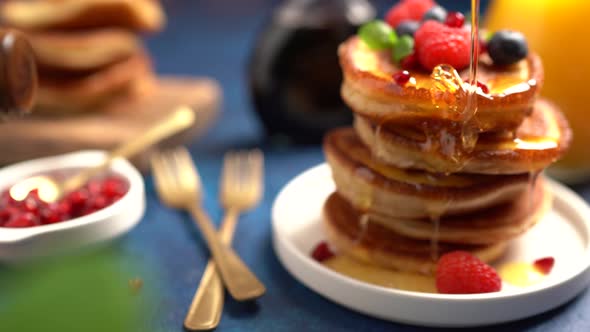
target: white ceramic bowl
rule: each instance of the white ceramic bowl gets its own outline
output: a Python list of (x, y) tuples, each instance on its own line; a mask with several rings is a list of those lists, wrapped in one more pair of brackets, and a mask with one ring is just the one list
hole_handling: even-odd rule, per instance
[[(8, 228), (0, 227), (0, 262), (17, 262), (30, 259), (63, 253), (84, 247), (101, 243), (113, 239), (126, 233), (140, 221), (145, 211), (145, 192), (143, 179), (137, 169), (124, 159), (118, 159), (111, 164), (110, 170), (126, 179), (129, 184), (129, 190), (121, 199), (106, 208), (85, 216), (54, 224), (27, 228)], [(0, 191), (3, 191), (13, 184), (32, 175), (66, 169), (88, 167), (100, 163), (107, 155), (102, 151), (82, 151), (63, 155), (33, 160), (19, 163), (0, 169)]]

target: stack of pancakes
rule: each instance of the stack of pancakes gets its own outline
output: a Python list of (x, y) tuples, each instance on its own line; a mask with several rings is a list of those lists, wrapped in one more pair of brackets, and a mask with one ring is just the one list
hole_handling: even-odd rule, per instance
[[(550, 193), (539, 173), (564, 154), (571, 141), (571, 132), (563, 115), (553, 104), (538, 98), (543, 79), (542, 65), (535, 54), (509, 67), (496, 67), (484, 55), (480, 58), (478, 80), (488, 86), (489, 94), (480, 89), (469, 102), (468, 71), (458, 72), (447, 66), (437, 67), (433, 73), (417, 70), (410, 71), (412, 77), (406, 85), (397, 84), (392, 76), (401, 70), (390, 59), (390, 53), (370, 50), (358, 37), (352, 37), (340, 46), (339, 55), (344, 75), (342, 94), (345, 101), (355, 113), (355, 127), (334, 130), (325, 136), (324, 149), (337, 189), (327, 200), (324, 207), (324, 224), (330, 243), (340, 252), (367, 263), (398, 270), (432, 274), (438, 256), (452, 250), (467, 250), (488, 263), (502, 255), (509, 241), (533, 226), (551, 205)], [(472, 107), (474, 98), (477, 105), (477, 111)]]
[(163, 27), (165, 19), (161, 6), (156, 0), (40, 0), (24, 1), (10, 0), (0, 6), (0, 17), (5, 24), (25, 32), (35, 51), (39, 74), (39, 87), (35, 112), (41, 113), (64, 113), (83, 112), (101, 109), (120, 98), (132, 98), (145, 93), (153, 87), (154, 79), (153, 71), (149, 56), (144, 49), (137, 33), (158, 31)]

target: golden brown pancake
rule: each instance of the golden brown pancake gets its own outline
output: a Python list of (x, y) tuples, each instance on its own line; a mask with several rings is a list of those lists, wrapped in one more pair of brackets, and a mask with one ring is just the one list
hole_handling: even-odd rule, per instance
[[(404, 86), (398, 85), (393, 78), (393, 74), (401, 70), (391, 60), (391, 52), (378, 52), (371, 50), (357, 37), (351, 37), (339, 47), (339, 56), (344, 78), (342, 89), (342, 95), (345, 101), (356, 113), (370, 118), (374, 121), (382, 122), (386, 121), (419, 124), (430, 121), (465, 122), (465, 108), (467, 101), (464, 81), (467, 77), (467, 69), (458, 74), (462, 76), (451, 84), (436, 82), (426, 71), (414, 70), (410, 72), (413, 78)], [(485, 94), (479, 89), (477, 95), (477, 111), (474, 120), (481, 131), (513, 130), (518, 127), (524, 118), (530, 114), (543, 81), (543, 69), (538, 56), (531, 54), (528, 58), (508, 67), (493, 66), (489, 57), (481, 56), (477, 79), (487, 85), (490, 90), (490, 94)]]
[(40, 78), (36, 111), (47, 113), (69, 113), (86, 112), (109, 101), (114, 97), (129, 94), (144, 88), (143, 85), (153, 81), (153, 76), (149, 59), (146, 54), (138, 53), (128, 58), (88, 74), (81, 75), (75, 74), (66, 74), (50, 77), (46, 75)]
[(106, 28), (80, 31), (56, 32), (29, 32), (27, 36), (35, 51), (37, 63), (40, 68), (41, 74), (48, 71), (86, 71), (98, 69), (124, 59), (143, 50), (141, 43), (136, 35), (127, 30)]
[(444, 217), (440, 219), (438, 231), (435, 230), (434, 223), (430, 218), (415, 219), (403, 218), (392, 218), (384, 216), (371, 214), (371, 220), (401, 235), (418, 240), (430, 240), (436, 237), (442, 242), (449, 243), (481, 245), (492, 244), (509, 240), (523, 233), (538, 222), (551, 206), (551, 192), (545, 186), (543, 179), (539, 178), (535, 185), (515, 199), (508, 202), (463, 215)]
[[(429, 274), (433, 273), (436, 264), (435, 259), (436, 254), (431, 241), (416, 240), (400, 235), (389, 229), (375, 222), (362, 222), (362, 215), (340, 196), (334, 192), (327, 200), (324, 205), (323, 224), (330, 244), (334, 246), (338, 251), (350, 256), (363, 262), (391, 269)], [(438, 242), (438, 255), (457, 250), (463, 250), (471, 252), (487, 263), (500, 257), (506, 248), (506, 242), (501, 242), (486, 246), (478, 245), (461, 245)]]
[(433, 215), (446, 215), (461, 214), (509, 201), (521, 195), (528, 188), (529, 174), (503, 175), (459, 174), (434, 174), (418, 170), (404, 169), (384, 164), (373, 158), (371, 151), (363, 144), (352, 128), (335, 129), (327, 134), (324, 140), (324, 149), (338, 192), (358, 209), (396, 218), (421, 218)]
[(5, 24), (24, 30), (71, 29), (105, 27), (119, 27), (141, 31), (156, 31), (161, 30), (165, 22), (165, 15), (158, 1), (152, 0), (45, 0), (17, 1), (11, 0), (4, 3), (0, 8), (0, 16)]
[[(444, 144), (449, 144), (448, 139), (453, 137), (440, 135), (440, 128), (431, 128), (432, 132), (426, 135), (422, 132), (399, 126), (389, 125), (377, 126), (368, 119), (357, 116), (355, 120), (355, 130), (364, 143), (369, 146), (374, 156), (384, 162), (398, 167), (422, 169), (427, 171), (445, 173), (458, 171), (470, 173), (495, 174), (514, 174), (538, 171), (545, 168), (558, 159), (567, 151), (572, 139), (572, 134), (566, 119), (556, 106), (544, 100), (538, 100), (533, 113), (523, 121), (513, 136), (509, 133), (503, 135), (490, 133), (480, 135), (474, 150), (465, 154), (460, 164), (453, 155), (444, 151)], [(453, 140), (452, 144), (462, 144)]]

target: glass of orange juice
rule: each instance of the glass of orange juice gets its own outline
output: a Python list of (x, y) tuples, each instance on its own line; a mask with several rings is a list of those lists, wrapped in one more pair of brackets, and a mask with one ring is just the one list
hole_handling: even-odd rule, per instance
[(538, 53), (542, 58), (545, 70), (545, 80), (541, 95), (555, 102), (566, 115), (574, 134), (574, 141), (568, 154), (550, 170), (550, 174), (566, 182), (572, 183), (590, 180), (590, 55), (590, 44), (587, 37), (590, 32), (590, 24), (587, 24), (590, 1), (568, 0), (492, 0), (489, 6), (485, 22), (488, 30), (511, 29), (521, 31), (527, 38), (530, 50)]

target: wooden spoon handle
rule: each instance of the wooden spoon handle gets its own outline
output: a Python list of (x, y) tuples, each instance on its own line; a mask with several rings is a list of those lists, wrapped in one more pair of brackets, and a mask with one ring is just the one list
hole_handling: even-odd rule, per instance
[(106, 159), (99, 165), (89, 168), (84, 169), (72, 177), (69, 178), (62, 183), (62, 194), (72, 191), (84, 185), (88, 180), (106, 169), (114, 159), (121, 157), (125, 158), (130, 157), (158, 142), (191, 126), (195, 120), (195, 113), (189, 106), (179, 106), (174, 112), (166, 117), (142, 134), (124, 143), (110, 152)]

